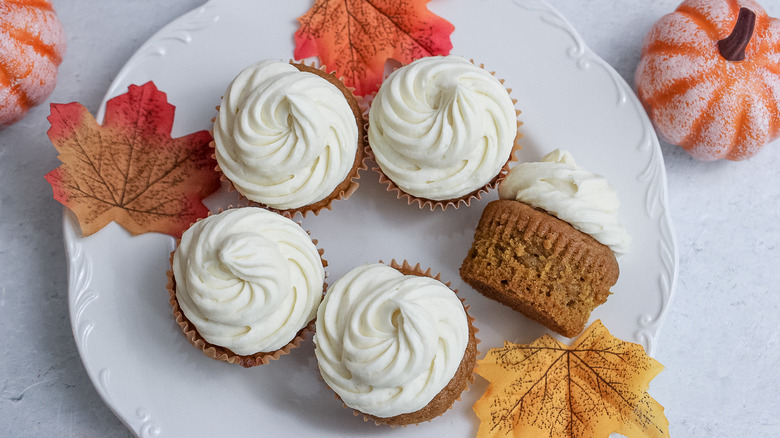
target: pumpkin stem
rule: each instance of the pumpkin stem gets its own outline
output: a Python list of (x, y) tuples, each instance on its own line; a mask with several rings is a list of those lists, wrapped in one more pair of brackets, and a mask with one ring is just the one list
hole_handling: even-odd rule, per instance
[(754, 32), (756, 16), (752, 10), (742, 7), (739, 11), (737, 21), (730, 35), (723, 39), (718, 41), (718, 47), (721, 54), (727, 61), (741, 61), (745, 59), (745, 49), (750, 41)]

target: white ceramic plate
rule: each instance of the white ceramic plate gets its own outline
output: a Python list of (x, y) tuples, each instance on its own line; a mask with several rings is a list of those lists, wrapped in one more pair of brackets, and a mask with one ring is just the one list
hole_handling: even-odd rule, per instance
[[(471, 408), (487, 385), (480, 377), (447, 414), (421, 426), (389, 429), (366, 423), (336, 401), (319, 377), (310, 340), (277, 362), (250, 369), (214, 361), (190, 346), (172, 318), (165, 286), (172, 238), (154, 233), (133, 237), (114, 223), (89, 238), (82, 238), (74, 217), (66, 212), (64, 225), (70, 277), (69, 292), (72, 326), (83, 363), (101, 397), (137, 436), (360, 436), (385, 434), (423, 436), (473, 436), (479, 423)], [(614, 335), (652, 348), (675, 285), (677, 265), (676, 247), (667, 208), (665, 172), (659, 145), (647, 117), (628, 85), (603, 61), (591, 52), (563, 17), (542, 1), (491, 1), (432, 1), (429, 8), (455, 25), (452, 53), (473, 58), (505, 79), (522, 112), (523, 149), (519, 161), (535, 160), (556, 147), (569, 149), (582, 166), (608, 177), (624, 202), (620, 214), (634, 240), (632, 251), (620, 259), (621, 277), (607, 303), (594, 312)], [(310, 2), (279, 2), (252, 0), (213, 0), (168, 25), (148, 41), (123, 68), (107, 93), (106, 99), (125, 92), (128, 86), (153, 80), (177, 108), (173, 136), (208, 128), (225, 86), (241, 68), (261, 58), (291, 59), (297, 17), (304, 13)], [(543, 327), (473, 291), (459, 279), (458, 270), (483, 207), (496, 193), (468, 207), (433, 212), (406, 205), (380, 186), (373, 171), (365, 171), (358, 191), (347, 201), (336, 202), (333, 209), (301, 221), (324, 248), (331, 283), (354, 266), (379, 260), (406, 259), (432, 268), (462, 293), (478, 322), (481, 353), (506, 341), (529, 342), (547, 331)], [(229, 202), (224, 192), (206, 201), (213, 210)]]

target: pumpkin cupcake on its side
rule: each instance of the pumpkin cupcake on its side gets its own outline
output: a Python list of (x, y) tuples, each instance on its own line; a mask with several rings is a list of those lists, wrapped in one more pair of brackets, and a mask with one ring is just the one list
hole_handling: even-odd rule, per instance
[(557, 150), (535, 163), (521, 163), (514, 167), (499, 188), (499, 200), (487, 204), (476, 229), (472, 246), (462, 264), (460, 274), (463, 280), (479, 292), (518, 311), (567, 337), (573, 337), (582, 331), (593, 309), (606, 301), (620, 273), (615, 254), (626, 253), (631, 239), (617, 219), (619, 203), (616, 193), (605, 179), (577, 166), (570, 154)]

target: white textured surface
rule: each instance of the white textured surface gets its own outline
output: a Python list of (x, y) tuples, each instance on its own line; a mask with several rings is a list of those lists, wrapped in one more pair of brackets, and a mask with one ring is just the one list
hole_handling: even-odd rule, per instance
[[(673, 437), (780, 436), (780, 402), (776, 392), (780, 389), (780, 336), (776, 328), (780, 319), (780, 271), (776, 267), (780, 246), (780, 144), (774, 142), (749, 161), (704, 163), (695, 161), (676, 146), (662, 144), (669, 185), (669, 198), (680, 254), (680, 265), (676, 296), (656, 344), (655, 356), (667, 369), (652, 382), (650, 392), (666, 409)], [(88, 437), (133, 436), (100, 400), (86, 375), (76, 350), (68, 321), (66, 265), (62, 238), (62, 208), (54, 201), (43, 175), (57, 166), (56, 153), (46, 137), (48, 106), (34, 108), (24, 120), (0, 132), (0, 350), (0, 436), (31, 437), (43, 436)], [(94, 113), (114, 76), (139, 45), (166, 23), (200, 4), (200, 0), (101, 2), (63, 0), (54, 2), (68, 36), (68, 49), (51, 102), (80, 101)], [(615, 0), (592, 0), (584, 2), (549, 0), (578, 30), (587, 44), (632, 84), (642, 40), (653, 22), (677, 6), (677, 1)], [(764, 6), (771, 16), (780, 16), (780, 3), (765, 0)]]

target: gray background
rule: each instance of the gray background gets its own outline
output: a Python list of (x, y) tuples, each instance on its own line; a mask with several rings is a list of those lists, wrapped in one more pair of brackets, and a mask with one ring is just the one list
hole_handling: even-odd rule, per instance
[[(780, 436), (780, 356), (778, 323), (780, 316), (780, 175), (780, 142), (773, 142), (752, 159), (742, 162), (697, 163), (678, 147), (661, 143), (668, 176), (671, 215), (679, 244), (680, 265), (676, 294), (657, 341), (655, 356), (667, 369), (651, 383), (650, 394), (665, 406), (673, 437)], [(66, 260), (62, 240), (62, 207), (52, 199), (51, 190), (43, 176), (60, 164), (46, 135), (48, 102), (32, 110), (24, 120), (0, 132), (0, 437), (120, 437), (133, 436), (100, 400), (82, 366), (72, 336), (68, 313)], [(135, 50), (164, 24), (201, 5), (203, 0), (134, 0), (120, 1), (61, 0), (53, 2), (67, 32), (68, 47), (57, 87), (49, 101), (61, 103), (79, 101), (94, 114), (112, 79)], [(612, 65), (631, 86), (643, 39), (653, 22), (676, 7), (677, 0), (549, 0), (577, 29), (591, 49)], [(780, 1), (764, 0), (764, 6), (771, 16), (780, 16)]]

